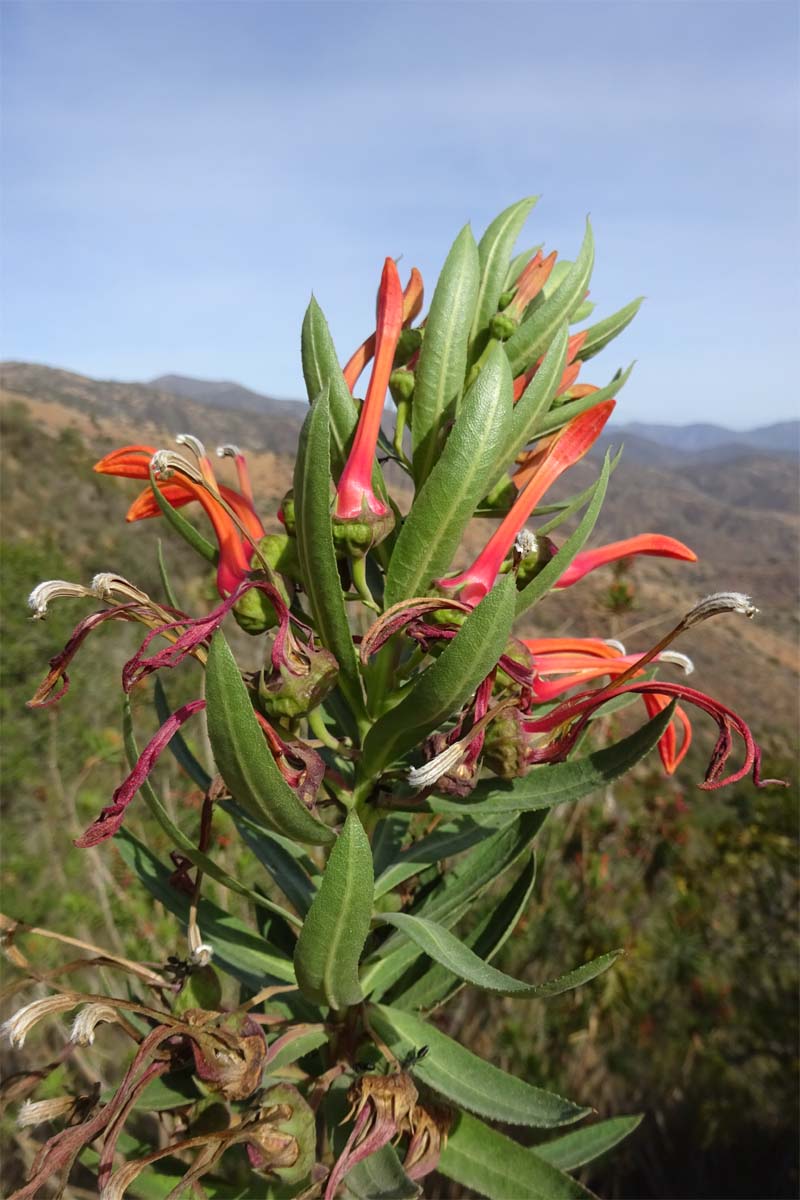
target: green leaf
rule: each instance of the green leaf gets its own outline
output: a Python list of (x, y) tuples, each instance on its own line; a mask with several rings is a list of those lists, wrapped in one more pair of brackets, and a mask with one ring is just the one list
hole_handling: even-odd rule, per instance
[(243, 840), (299, 913), (303, 916), (307, 913), (315, 894), (315, 887), (308, 875), (296, 858), (270, 832), (249, 819), (236, 805), (226, 805), (226, 810), (230, 813)]
[(430, 805), (431, 811), (447, 813), (462, 812), (481, 814), (497, 814), (548, 809), (558, 804), (574, 801), (606, 787), (610, 782), (626, 773), (655, 747), (673, 715), (673, 705), (671, 704), (634, 733), (605, 749), (596, 751), (578, 760), (558, 764), (537, 766), (526, 776), (510, 781), (487, 779), (478, 783), (469, 800), (457, 803), (445, 799), (431, 798)]
[(191, 1074), (186, 1070), (174, 1071), (153, 1080), (147, 1085), (136, 1101), (135, 1108), (151, 1112), (166, 1111), (171, 1109), (196, 1103), (202, 1097)]
[(548, 348), (541, 365), (513, 409), (510, 438), (506, 453), (501, 456), (498, 474), (502, 474), (508, 463), (512, 462), (533, 437), (539, 420), (548, 411), (561, 379), (566, 360), (568, 340), (568, 325), (564, 323), (556, 332)]
[(581, 549), (592, 532), (600, 512), (605, 495), (610, 474), (610, 459), (607, 453), (590, 502), (583, 517), (574, 531), (566, 540), (545, 567), (516, 595), (516, 616), (520, 616), (541, 599), (557, 581)]
[(535, 1146), (532, 1151), (535, 1156), (562, 1170), (571, 1170), (593, 1161), (624, 1139), (638, 1127), (642, 1119), (642, 1114), (632, 1116), (620, 1117), (598, 1122), (562, 1136), (552, 1141)]
[(444, 858), (454, 856), (493, 835), (497, 830), (490, 825), (480, 824), (469, 819), (455, 823), (454, 827), (441, 828), (430, 834), (419, 839), (398, 855), (395, 861), (382, 872), (375, 884), (375, 900), (384, 895), (412, 876), (421, 872), (428, 866)]
[(314, 1050), (329, 1042), (329, 1035), (325, 1026), (321, 1024), (305, 1024), (293, 1025), (291, 1032), (293, 1037), (273, 1053), (271, 1047), (267, 1068), (267, 1074), (272, 1075), (282, 1068), (295, 1062)]
[(373, 899), (373, 870), (370, 843), (357, 815), (351, 811), (332, 850), (317, 894), (306, 917), (295, 951), (294, 964), (301, 991), (311, 999), (338, 1009), (358, 1003), (363, 997), (358, 977), (358, 964), (369, 930)]
[(156, 502), (167, 521), (175, 530), (191, 547), (211, 564), (217, 565), (219, 557), (217, 549), (176, 509), (171, 504), (157, 486), (152, 467), (148, 467), (151, 485)]
[(373, 779), (390, 763), (399, 759), (440, 726), (469, 699), (497, 661), (508, 639), (514, 615), (515, 588), (512, 576), (505, 576), (467, 617), (454, 639), (448, 643), (442, 653), (409, 688), (402, 701), (374, 723), (363, 742), (362, 776)]
[(209, 739), (217, 766), (235, 801), (270, 828), (302, 843), (327, 844), (335, 840), (332, 831), (312, 816), (281, 774), (270, 752), (252, 707), (249, 695), (233, 656), (221, 631), (217, 631), (211, 640), (206, 671), (207, 718)]
[(331, 483), (330, 468), (332, 416), (329, 401), (329, 390), (327, 385), (313, 403), (301, 432), (294, 474), (294, 498), (297, 517), (297, 543), (306, 591), (317, 631), (323, 643), (336, 657), (340, 670), (339, 684), (354, 714), (363, 715), (364, 707), (360, 677), (336, 561), (331, 520)]
[(470, 361), (475, 361), (485, 346), (489, 322), (498, 310), (498, 304), (501, 294), (511, 285), (506, 283), (511, 253), (524, 224), (539, 197), (528, 197), (508, 207), (493, 220), (482, 237), (478, 246), (480, 270), (480, 281), (470, 339)]
[[(300, 925), (298, 919), (279, 905), (249, 888), (222, 868), (209, 856), (197, 848), (194, 842), (175, 824), (162, 804), (149, 780), (144, 778), (139, 789), (150, 811), (175, 846), (196, 866), (227, 889), (235, 892), (281, 917), (291, 924)], [(126, 696), (123, 702), (123, 737), (128, 761), (132, 770), (141, 755), (134, 736), (130, 698)]]
[(392, 1145), (386, 1145), (357, 1164), (346, 1174), (344, 1181), (344, 1190), (346, 1198), (351, 1196), (358, 1200), (414, 1200), (421, 1192), (421, 1188), (407, 1176)]
[[(203, 792), (207, 792), (212, 782), (211, 777), (205, 770), (189, 748), (179, 729), (172, 737), (169, 744), (170, 751), (187, 774)], [(159, 721), (163, 724), (174, 711), (168, 700), (162, 684), (160, 678), (156, 675), (154, 689), (154, 700), (155, 708)]]
[(568, 319), (578, 304), (582, 303), (592, 270), (594, 258), (594, 247), (591, 226), (587, 218), (586, 232), (582, 246), (577, 258), (558, 287), (526, 317), (505, 345), (514, 378), (522, 373), (545, 351), (559, 326)]
[[(252, 929), (208, 900), (201, 900), (197, 912), (198, 921), (204, 940), (213, 946), (215, 964), (256, 990), (273, 983), (296, 982), (292, 965)], [(114, 844), (127, 866), (134, 871), (147, 890), (185, 925), (189, 920), (190, 898), (169, 883), (172, 872), (161, 864), (149, 850), (123, 827), (114, 838)]]
[(579, 352), (579, 356), (582, 362), (587, 361), (598, 353), (628, 326), (636, 315), (645, 297), (639, 297), (610, 316), (590, 327), (587, 332), (589, 336)]
[(530, 1151), (467, 1113), (462, 1113), (450, 1134), (438, 1166), (441, 1173), (490, 1200), (562, 1200), (578, 1200), (592, 1195), (576, 1181), (546, 1162), (538, 1160)]
[[(557, 528), (581, 509), (593, 497), (596, 481), (585, 490), (564, 503), (555, 516), (536, 529), (537, 536), (544, 536)], [(618, 466), (622, 456), (622, 449), (621, 447), (610, 461), (609, 470), (609, 479)]]
[(180, 609), (176, 596), (172, 587), (163, 553), (162, 538), (157, 538), (157, 563), (161, 582), (168, 604), (175, 609)]
[[(472, 853), (450, 868), (435, 890), (427, 895), (415, 914), (449, 926), (459, 919), (472, 900), (494, 881), (526, 851), (544, 822), (545, 813), (531, 813), (510, 821)], [(419, 949), (402, 934), (397, 931), (383, 946), (363, 972), (362, 981), (365, 992), (374, 992), (378, 999), (420, 955)]]
[(617, 372), (611, 382), (599, 391), (582, 398), (556, 405), (537, 420), (531, 439), (537, 439), (553, 432), (562, 427), (570, 420), (605, 400), (615, 398), (630, 377), (634, 364), (632, 364), (623, 372)]
[(448, 569), (475, 508), (494, 479), (496, 462), (503, 459), (508, 447), (513, 404), (512, 381), (506, 357), (499, 344), (494, 347), (477, 379), (467, 392), (442, 453), (422, 486), (396, 540), (386, 581), (385, 606), (389, 607), (405, 598), (428, 594), (430, 583)]
[(617, 950), (592, 960), (556, 979), (540, 984), (530, 984), (507, 975), (486, 963), (446, 928), (434, 922), (406, 913), (386, 913), (376, 918), (377, 923), (389, 924), (400, 930), (426, 954), (458, 977), (487, 991), (522, 998), (548, 998), (578, 987), (608, 970), (623, 951)]
[(505, 1073), (464, 1048), (429, 1023), (409, 1013), (385, 1005), (376, 1005), (369, 1008), (370, 1022), (396, 1055), (401, 1058), (424, 1045), (429, 1047), (428, 1053), (411, 1068), (412, 1074), (435, 1091), (457, 1105), (483, 1116), (511, 1124), (550, 1128), (575, 1122), (591, 1111), (557, 1095), (532, 1086), (523, 1080)]
[(468, 338), (477, 299), (479, 276), (478, 250), (469, 226), (465, 226), (456, 239), (448, 255), (437, 283), (426, 322), (424, 339), (417, 368), (413, 402), (412, 426), (413, 474), (418, 489), (424, 482), (440, 454), (442, 425), (454, 417), (463, 388), (467, 359)]
[[(500, 903), (494, 906), (465, 939), (466, 944), (485, 962), (494, 958), (510, 936), (527, 907), (535, 879), (535, 856), (531, 854), (518, 878)], [(459, 978), (436, 962), (419, 974), (416, 980), (402, 992), (392, 996), (393, 1005), (405, 1009), (431, 1009), (445, 1003), (464, 986)]]

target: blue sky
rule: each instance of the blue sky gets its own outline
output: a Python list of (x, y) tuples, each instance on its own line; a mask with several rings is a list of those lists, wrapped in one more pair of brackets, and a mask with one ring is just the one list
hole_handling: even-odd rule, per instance
[(300, 396), (299, 325), (312, 288), (325, 310), (343, 359), (369, 330), (380, 266), (387, 253), (421, 269), (430, 289), (451, 241), (467, 219), (478, 235), (496, 212), (522, 195), (541, 194), (525, 238), (573, 258), (589, 211), (599, 246), (591, 293), (601, 317), (642, 292), (649, 298), (633, 326), (583, 373), (586, 380), (605, 384), (617, 366), (639, 360), (620, 401), (618, 418), (674, 422), (713, 420), (741, 428), (798, 415), (787, 362), (798, 328), (798, 10), (792, 0), (493, 3), (181, 2), (150, 0), (88, 3), (4, 0), (3, 357), (38, 361), (103, 378), (146, 379), (167, 371), (234, 380), (278, 396)]

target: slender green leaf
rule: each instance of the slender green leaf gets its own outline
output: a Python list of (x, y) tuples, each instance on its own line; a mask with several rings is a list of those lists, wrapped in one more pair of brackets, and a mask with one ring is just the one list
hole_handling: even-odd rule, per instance
[(470, 799), (458, 804), (442, 798), (432, 798), (429, 805), (433, 811), (446, 813), (465, 812), (497, 814), (548, 809), (558, 804), (577, 800), (607, 786), (610, 782), (626, 773), (655, 747), (674, 713), (671, 704), (635, 732), (611, 746), (570, 762), (536, 767), (526, 776), (510, 781), (491, 779), (482, 780), (475, 788)]
[[(545, 536), (569, 519), (582, 508), (592, 498), (596, 484), (596, 480), (582, 492), (566, 503), (556, 515), (543, 525), (537, 527), (537, 536)], [(609, 479), (622, 459), (622, 448), (620, 448), (610, 460)]]
[(455, 1104), (483, 1116), (512, 1124), (550, 1128), (575, 1122), (591, 1111), (557, 1095), (532, 1086), (523, 1080), (505, 1073), (464, 1048), (429, 1023), (414, 1015), (388, 1006), (376, 1005), (369, 1008), (370, 1022), (396, 1055), (401, 1058), (424, 1045), (429, 1047), (428, 1053), (411, 1068), (413, 1075)]
[(235, 801), (270, 828), (306, 844), (327, 844), (335, 840), (332, 831), (312, 815), (281, 774), (270, 752), (252, 707), (249, 695), (233, 656), (221, 631), (217, 631), (212, 639), (207, 662), (206, 681), (208, 734), (217, 766)]
[(545, 1161), (561, 1170), (572, 1170), (592, 1161), (612, 1148), (634, 1131), (641, 1122), (643, 1115), (620, 1117), (598, 1122), (534, 1147), (532, 1152), (537, 1158)]
[[(235, 892), (281, 917), (291, 924), (300, 925), (298, 919), (279, 905), (245, 885), (218, 865), (215, 860), (197, 848), (195, 844), (172, 820), (148, 779), (144, 779), (139, 789), (150, 811), (175, 846), (196, 866), (227, 889)], [(140, 756), (140, 752), (135, 739), (130, 701), (126, 696), (123, 705), (123, 738), (129, 763), (132, 770)]]
[(590, 327), (587, 331), (587, 339), (579, 352), (579, 356), (582, 361), (587, 361), (598, 353), (627, 327), (636, 315), (645, 297), (639, 297), (610, 316)]
[(547, 412), (560, 382), (566, 361), (568, 338), (568, 326), (564, 323), (556, 332), (548, 348), (541, 365), (513, 409), (510, 438), (506, 453), (501, 456), (499, 475), (512, 462), (534, 436), (534, 432), (542, 415)]
[[(464, 940), (483, 962), (491, 961), (509, 938), (527, 907), (535, 879), (535, 856), (531, 854), (518, 878), (499, 904), (493, 907)], [(440, 964), (434, 963), (418, 974), (416, 980), (399, 994), (392, 993), (392, 1005), (405, 1009), (431, 1009), (445, 1003), (464, 986), (463, 981)]]
[(249, 819), (236, 805), (225, 806), (231, 814), (241, 837), (302, 917), (307, 913), (315, 894), (315, 888), (309, 876), (295, 857), (270, 832)]
[(172, 1071), (162, 1077), (152, 1080), (138, 1097), (135, 1108), (150, 1112), (167, 1111), (174, 1108), (195, 1103), (202, 1097), (189, 1070), (182, 1071)]
[(490, 1200), (576, 1200), (590, 1197), (590, 1193), (576, 1181), (547, 1162), (539, 1160), (527, 1149), (465, 1112), (459, 1118), (449, 1137), (437, 1168), (441, 1173)]
[(469, 332), (475, 310), (479, 280), (479, 263), (478, 250), (469, 226), (465, 226), (456, 239), (449, 253), (436, 286), (425, 326), (425, 335), (417, 368), (413, 403), (412, 434), (414, 480), (418, 488), (424, 483), (440, 452), (443, 425), (454, 418), (463, 387), (466, 367)]
[(371, 847), (358, 816), (351, 811), (333, 848), (318, 892), (307, 915), (295, 950), (294, 963), (301, 990), (309, 998), (337, 1009), (358, 1003), (363, 998), (358, 976), (358, 964), (369, 930), (373, 899), (373, 873)]
[(546, 566), (517, 594), (516, 605), (516, 616), (520, 616), (541, 599), (557, 581), (581, 549), (592, 532), (600, 512), (605, 495), (610, 474), (610, 457), (606, 454), (601, 473), (596, 483), (592, 498), (583, 517), (573, 533), (569, 536)]
[(538, 419), (530, 436), (531, 440), (541, 438), (561, 428), (570, 420), (605, 400), (615, 398), (630, 377), (634, 363), (623, 372), (618, 372), (608, 385), (596, 392), (582, 398), (556, 405)]
[(297, 540), (305, 587), (317, 631), (323, 643), (336, 656), (340, 669), (339, 683), (354, 713), (361, 715), (364, 711), (361, 682), (337, 567), (331, 522), (330, 429), (329, 391), (327, 385), (312, 404), (301, 433), (294, 473), (294, 492), (297, 526)]
[[(201, 900), (197, 912), (198, 923), (205, 941), (213, 947), (215, 964), (256, 990), (273, 983), (296, 982), (292, 964), (252, 929), (208, 900)], [(148, 849), (123, 827), (115, 837), (114, 844), (127, 866), (134, 871), (147, 890), (186, 926), (189, 916), (190, 898), (170, 884), (171, 871), (162, 865)]]
[[(170, 740), (169, 747), (171, 752), (179, 764), (198, 787), (207, 792), (212, 782), (211, 777), (189, 748), (182, 734), (179, 729)], [(156, 675), (154, 689), (154, 700), (155, 708), (159, 721), (163, 724), (172, 713), (173, 709), (168, 700), (160, 678)]]
[(357, 1164), (346, 1174), (344, 1182), (344, 1193), (346, 1197), (353, 1197), (357, 1200), (414, 1200), (421, 1192), (421, 1188), (407, 1176), (400, 1163), (397, 1153), (391, 1145), (387, 1145)]
[(172, 607), (178, 609), (180, 607), (171, 584), (163, 553), (162, 538), (157, 538), (157, 564), (162, 585), (168, 604)]
[(568, 319), (578, 304), (582, 302), (591, 275), (594, 258), (594, 249), (591, 225), (587, 219), (586, 233), (580, 252), (563, 280), (547, 298), (528, 315), (505, 345), (514, 378), (526, 370), (546, 349), (560, 325)]
[(292, 1037), (273, 1052), (274, 1042), (270, 1048), (270, 1054), (267, 1066), (267, 1074), (272, 1075), (282, 1068), (295, 1062), (314, 1050), (329, 1042), (329, 1035), (325, 1026), (321, 1024), (304, 1023), (293, 1025), (291, 1031)]
[(374, 778), (390, 763), (402, 757), (440, 726), (469, 699), (497, 661), (507, 641), (513, 620), (515, 589), (513, 577), (505, 576), (467, 617), (456, 636), (410, 688), (402, 701), (374, 724), (364, 740), (362, 764), (363, 777)]
[(508, 446), (513, 404), (511, 375), (504, 352), (498, 343), (494, 348), (481, 372), (463, 400), (457, 419), (441, 454), (420, 490), (395, 543), (386, 582), (385, 603), (388, 607), (406, 598), (426, 594), (432, 581), (448, 569), (476, 506), (494, 479), (496, 463), (503, 458)]
[(327, 387), (330, 410), (330, 462), (334, 475), (337, 479), (346, 461), (351, 441), (358, 422), (359, 407), (351, 394), (343, 375), (333, 341), (326, 320), (316, 299), (312, 296), (304, 317), (301, 338), (302, 364), (309, 403), (313, 404)]
[[(545, 813), (529, 813), (518, 819), (513, 819), (448, 871), (439, 884), (424, 900), (417, 910), (417, 915), (447, 926), (454, 924), (476, 896), (495, 880), (527, 850), (545, 820)], [(420, 955), (419, 948), (398, 931), (382, 947), (375, 959), (370, 961), (363, 973), (362, 982), (365, 992), (380, 997)]]
[(391, 925), (403, 932), (426, 954), (458, 977), (485, 990), (508, 996), (523, 998), (548, 998), (578, 987), (608, 970), (623, 951), (616, 950), (595, 959), (553, 980), (540, 984), (526, 983), (510, 976), (486, 963), (446, 928), (434, 922), (406, 913), (385, 913), (376, 918), (377, 922)]
[(466, 821), (458, 821), (453, 827), (439, 828), (433, 833), (419, 839), (399, 854), (377, 879), (375, 886), (375, 899), (379, 898), (412, 876), (419, 873), (432, 864), (460, 853), (495, 833), (497, 829), (490, 825), (477, 823), (468, 818)]
[(162, 513), (168, 522), (175, 530), (191, 547), (211, 564), (216, 565), (219, 558), (218, 551), (178, 510), (174, 508), (158, 487), (151, 466), (149, 469), (150, 480), (155, 499)]
[(474, 362), (481, 352), (486, 341), (489, 322), (497, 311), (500, 296), (507, 287), (506, 278), (509, 271), (509, 260), (515, 244), (524, 224), (539, 197), (528, 197), (508, 207), (493, 220), (482, 237), (478, 246), (480, 270), (480, 281), (470, 339), (470, 360)]

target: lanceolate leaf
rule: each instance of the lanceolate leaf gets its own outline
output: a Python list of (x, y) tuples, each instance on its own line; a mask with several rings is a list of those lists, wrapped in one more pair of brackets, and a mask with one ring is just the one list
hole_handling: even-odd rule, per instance
[(503, 350), (498, 344), (463, 400), (455, 424), (442, 453), (422, 487), (394, 545), (386, 584), (385, 605), (390, 606), (405, 598), (426, 594), (432, 580), (446, 572), (477, 505), (494, 478), (495, 465), (508, 449), (513, 402), (511, 374)]
[[(213, 947), (215, 964), (256, 990), (272, 983), (295, 982), (292, 964), (251, 928), (209, 901), (201, 900), (197, 912), (197, 918), (204, 940)], [(189, 920), (190, 898), (170, 884), (171, 871), (162, 865), (144, 845), (124, 828), (115, 836), (114, 843), (128, 867), (134, 871), (147, 890), (185, 925)]]
[(209, 651), (206, 674), (208, 733), (217, 766), (235, 801), (270, 828), (305, 844), (327, 844), (335, 840), (332, 831), (313, 816), (283, 778), (270, 752), (253, 710), (247, 690), (235, 661), (222, 633), (218, 631), (213, 637)]
[(549, 1142), (538, 1145), (531, 1152), (536, 1157), (562, 1170), (571, 1170), (593, 1161), (625, 1138), (641, 1124), (642, 1114), (609, 1119), (571, 1132)]
[(448, 643), (443, 652), (409, 689), (403, 700), (375, 723), (364, 740), (362, 764), (363, 777), (374, 778), (389, 764), (410, 751), (465, 703), (496, 663), (508, 639), (514, 614), (514, 580), (506, 575), (468, 616), (454, 639)]
[(592, 326), (588, 330), (588, 336), (580, 350), (579, 356), (582, 361), (587, 361), (599, 352), (620, 333), (624, 330), (636, 315), (645, 297), (639, 297), (610, 316)]
[(505, 454), (505, 465), (512, 461), (533, 437), (541, 417), (548, 411), (565, 366), (568, 341), (568, 326), (564, 323), (556, 332), (534, 377), (514, 407), (512, 419), (509, 453)]
[(368, 934), (373, 900), (373, 874), (371, 848), (358, 816), (351, 811), (331, 852), (319, 890), (306, 917), (295, 951), (294, 964), (301, 990), (309, 998), (337, 1009), (358, 1003), (363, 998), (358, 976), (358, 963)]
[(380, 922), (391, 925), (403, 932), (431, 958), (465, 981), (488, 991), (520, 998), (547, 998), (578, 987), (601, 974), (611, 967), (622, 951), (614, 951), (595, 959), (556, 979), (540, 984), (528, 984), (509, 976), (486, 963), (446, 928), (434, 922), (405, 913), (387, 913), (376, 919)]
[[(174, 822), (161, 802), (149, 780), (145, 778), (139, 789), (149, 809), (176, 848), (180, 850), (194, 865), (228, 889), (246, 897), (254, 903), (275, 913), (291, 924), (299, 924), (297, 918), (279, 905), (249, 888), (218, 865), (215, 860), (198, 849), (193, 841)], [(132, 769), (140, 757), (134, 734), (130, 700), (126, 696), (123, 705), (123, 735), (129, 763)]]
[[(531, 813), (511, 821), (448, 871), (436, 889), (426, 897), (415, 914), (446, 926), (454, 924), (464, 912), (471, 900), (495, 880), (526, 851), (545, 820), (545, 813)], [(385, 943), (375, 961), (364, 970), (362, 981), (366, 993), (373, 992), (379, 998), (421, 954), (417, 946), (398, 931)]]
[(545, 436), (562, 427), (570, 420), (605, 400), (615, 398), (630, 376), (634, 365), (633, 363), (624, 371), (619, 371), (607, 386), (582, 398), (556, 405), (537, 419), (530, 440)]
[(283, 1067), (293, 1063), (329, 1041), (329, 1036), (325, 1026), (320, 1024), (307, 1023), (293, 1025), (287, 1033), (276, 1037), (271, 1043), (267, 1067), (268, 1074), (272, 1075)]
[(417, 370), (413, 402), (412, 438), (414, 478), (418, 489), (428, 476), (439, 454), (443, 423), (453, 419), (462, 391), (467, 361), (467, 346), (477, 298), (479, 275), (478, 250), (469, 226), (465, 226), (451, 248), (436, 286), (425, 327), (425, 334)]
[(591, 500), (583, 517), (573, 533), (569, 536), (546, 566), (516, 596), (516, 613), (518, 617), (539, 601), (549, 590), (563, 573), (581, 549), (591, 533), (597, 520), (606, 492), (610, 471), (610, 460), (607, 454)]
[(474, 361), (482, 351), (489, 322), (497, 311), (499, 298), (506, 287), (506, 277), (509, 270), (509, 261), (513, 248), (527, 218), (539, 197), (528, 197), (508, 207), (491, 223), (482, 237), (478, 246), (480, 269), (480, 281), (470, 340), (470, 360)]
[(511, 1124), (550, 1128), (573, 1123), (591, 1111), (557, 1095), (532, 1086), (521, 1079), (507, 1074), (470, 1052), (421, 1018), (388, 1006), (376, 1005), (369, 1008), (370, 1022), (396, 1055), (402, 1057), (424, 1045), (429, 1047), (429, 1052), (410, 1069), (415, 1077), (455, 1104), (483, 1116)]
[(592, 753), (578, 760), (558, 764), (537, 766), (528, 775), (509, 782), (493, 779), (482, 780), (474, 790), (470, 799), (459, 804), (440, 798), (432, 798), (429, 805), (433, 811), (451, 813), (455, 811), (480, 814), (544, 810), (561, 803), (574, 801), (601, 789), (628, 771), (657, 745), (673, 714), (671, 705), (635, 732), (612, 746)]
[(345, 1198), (353, 1197), (357, 1200), (413, 1200), (420, 1195), (421, 1188), (405, 1174), (396, 1151), (391, 1145), (387, 1145), (352, 1167), (345, 1177), (343, 1184)]
[(458, 821), (451, 827), (441, 828), (419, 839), (398, 855), (396, 859), (378, 878), (375, 885), (375, 898), (382, 896), (412, 876), (444, 858), (454, 856), (497, 832), (490, 824), (480, 824), (468, 819), (464, 821)]
[[(471, 933), (463, 940), (485, 963), (494, 958), (510, 936), (527, 907), (535, 878), (535, 856), (531, 854), (520, 875), (501, 902), (489, 912)], [(431, 1009), (448, 1001), (464, 985), (457, 975), (435, 962), (401, 993), (392, 995), (392, 1005), (405, 1009)]]
[(314, 402), (308, 414), (301, 434), (294, 474), (294, 493), (297, 527), (297, 542), (305, 587), (317, 631), (323, 643), (336, 657), (340, 668), (339, 684), (355, 715), (364, 713), (360, 678), (337, 567), (331, 522), (330, 417), (329, 389), (327, 385)]
[(462, 1113), (450, 1135), (438, 1167), (441, 1173), (490, 1200), (569, 1200), (591, 1197), (590, 1193), (576, 1181), (549, 1163), (538, 1159), (530, 1151), (467, 1113)]
[(296, 858), (286, 850), (279, 840), (269, 832), (252, 821), (233, 804), (225, 808), (231, 815), (242, 838), (258, 860), (266, 869), (287, 898), (302, 916), (308, 911), (315, 894), (315, 888), (306, 872)]
[(591, 227), (587, 219), (586, 234), (579, 254), (564, 279), (548, 298), (525, 319), (505, 345), (513, 375), (517, 376), (530, 367), (545, 351), (556, 331), (582, 301), (591, 275), (594, 257), (594, 248)]

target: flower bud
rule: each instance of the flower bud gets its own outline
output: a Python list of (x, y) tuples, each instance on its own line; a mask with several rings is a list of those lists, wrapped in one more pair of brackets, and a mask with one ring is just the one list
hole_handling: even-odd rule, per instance
[(248, 1157), (253, 1168), (276, 1176), (285, 1185), (297, 1184), (309, 1175), (315, 1160), (316, 1134), (314, 1113), (297, 1088), (289, 1084), (279, 1083), (263, 1093), (261, 1111), (247, 1142)]
[(526, 555), (520, 560), (516, 573), (516, 581), (518, 590), (522, 590), (529, 582), (537, 576), (550, 561), (558, 549), (550, 538), (540, 536), (535, 539), (536, 543), (536, 548)]
[[(253, 636), (260, 635), (279, 624), (279, 618), (272, 601), (268, 594), (259, 588), (253, 587), (244, 593), (233, 605), (232, 614), (243, 631)], [(276, 585), (288, 606), (289, 596), (281, 581), (277, 580)], [(253, 572), (249, 578), (263, 579), (267, 578), (263, 572)]]
[(178, 1016), (194, 1008), (198, 1008), (207, 1011), (219, 1010), (222, 998), (222, 988), (219, 976), (215, 968), (209, 964), (193, 971), (187, 976), (183, 987), (176, 999), (174, 1011)]
[(393, 364), (395, 368), (406, 366), (409, 362), (420, 349), (423, 341), (424, 329), (416, 328), (407, 328), (402, 330), (398, 342)]
[(266, 668), (259, 676), (258, 697), (265, 714), (274, 717), (296, 718), (306, 715), (320, 704), (335, 686), (339, 671), (338, 662), (331, 652), (321, 647), (315, 648), (303, 647), (303, 657), (307, 665), (296, 673), (284, 662), (267, 673)]
[(298, 554), (296, 539), (286, 534), (269, 534), (258, 541), (258, 551), (272, 569), (280, 574), (298, 582), (302, 582), (302, 571)]
[(397, 405), (412, 398), (415, 386), (415, 377), (413, 372), (405, 368), (398, 368), (391, 374), (389, 381), (389, 387), (392, 398)]

